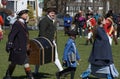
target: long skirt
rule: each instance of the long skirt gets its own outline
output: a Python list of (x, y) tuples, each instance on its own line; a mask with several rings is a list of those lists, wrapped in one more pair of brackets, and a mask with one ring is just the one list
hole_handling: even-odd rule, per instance
[(88, 69), (84, 72), (81, 74), (82, 79), (83, 78), (87, 77), (91, 74), (97, 77), (98, 78), (105, 78), (109, 79), (109, 77), (118, 77), (119, 75), (118, 71), (116, 70), (118, 69), (116, 69), (114, 64), (110, 64), (109, 66), (97, 66), (89, 64)]

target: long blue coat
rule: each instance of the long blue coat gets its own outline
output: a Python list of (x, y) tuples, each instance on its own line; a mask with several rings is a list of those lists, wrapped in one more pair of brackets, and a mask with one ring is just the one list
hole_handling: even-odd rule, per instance
[(65, 46), (64, 51), (63, 57), (63, 61), (66, 61), (67, 65), (67, 67), (76, 67), (77, 66), (77, 62), (75, 62), (71, 64), (69, 57), (69, 54), (72, 53), (72, 52), (76, 54), (76, 60), (79, 60), (80, 58), (78, 51), (76, 47), (75, 42), (73, 39), (69, 38)]
[(10, 61), (16, 64), (20, 64), (20, 65), (25, 63), (26, 62), (27, 54), (27, 46), (28, 34), (27, 25), (26, 24), (21, 22), (17, 20), (12, 26), (11, 32), (9, 34), (8, 38), (8, 42), (12, 42), (13, 44), (13, 49), (10, 53), (9, 57), (9, 61)]
[(112, 52), (108, 37), (103, 28), (102, 27), (98, 27), (96, 31), (95, 39), (94, 42), (91, 53), (89, 58), (89, 62), (94, 65), (103, 66), (107, 66), (113, 63)]

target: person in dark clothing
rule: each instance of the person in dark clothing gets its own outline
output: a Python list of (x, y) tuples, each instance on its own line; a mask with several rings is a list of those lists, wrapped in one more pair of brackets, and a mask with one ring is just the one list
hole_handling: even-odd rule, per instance
[(116, 69), (113, 62), (112, 52), (111, 45), (110, 45), (108, 37), (103, 27), (103, 24), (105, 24), (105, 19), (101, 17), (98, 19), (98, 25), (95, 29), (94, 27), (93, 35), (94, 41), (91, 53), (88, 60), (90, 64), (88, 68), (85, 72), (83, 72), (81, 76), (82, 78), (83, 79), (89, 79), (88, 75), (89, 76), (91, 74), (97, 77), (98, 78), (114, 79), (114, 77), (118, 77), (119, 74)]
[[(84, 15), (83, 16), (83, 11), (80, 11), (79, 14), (79, 19), (78, 17), (79, 24), (79, 29), (78, 27), (79, 30), (79, 34), (81, 38), (83, 35), (83, 28), (86, 22), (86, 19)], [(84, 31), (85, 31), (85, 30), (84, 29)]]
[(75, 24), (75, 30), (78, 36), (79, 33), (78, 31), (79, 25), (79, 19), (80, 13), (78, 13), (80, 12), (76, 13), (73, 19), (73, 24)]
[(27, 45), (29, 37), (28, 29), (27, 28), (26, 19), (28, 18), (28, 14), (29, 10), (25, 9), (26, 10), (22, 10), (19, 12), (18, 12), (17, 16), (18, 14), (18, 19), (16, 21), (12, 26), (11, 32), (10, 32), (8, 37), (8, 41), (6, 45), (6, 50), (9, 54), (9, 61), (12, 63), (10, 63), (6, 72), (6, 74), (4, 78), (2, 79), (12, 79), (12, 77), (11, 77), (14, 70), (17, 64), (18, 65), (24, 65), (24, 67), (27, 77), (27, 79), (34, 79), (33, 75), (32, 75), (30, 67), (28, 61), (29, 63), (28, 59), (27, 48), (28, 46)]
[(61, 76), (65, 74), (70, 73), (71, 75), (71, 79), (74, 79), (74, 75), (76, 70), (77, 64), (77, 62), (80, 58), (78, 51), (75, 44), (76, 34), (77, 33), (73, 30), (72, 30), (68, 32), (69, 38), (66, 44), (64, 49), (63, 60), (63, 64), (66, 68), (67, 66), (67, 68), (61, 71), (56, 73), (56, 75), (57, 79), (60, 79)]
[[(38, 37), (46, 37), (48, 39), (54, 44), (55, 48), (55, 62), (54, 62), (57, 67), (59, 70), (60, 71), (64, 70), (63, 69), (59, 59), (58, 58), (58, 54), (57, 50), (56, 39), (55, 40), (56, 36), (56, 27), (55, 22), (56, 12), (55, 8), (51, 7), (50, 6), (47, 10), (47, 14), (43, 19), (39, 21), (38, 27), (39, 29), (39, 33)], [(37, 74), (39, 70), (39, 65), (36, 65), (35, 68), (35, 74)]]

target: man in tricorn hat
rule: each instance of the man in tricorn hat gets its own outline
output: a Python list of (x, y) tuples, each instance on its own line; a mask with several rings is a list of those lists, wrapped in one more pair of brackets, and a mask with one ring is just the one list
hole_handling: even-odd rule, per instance
[(85, 45), (88, 45), (90, 41), (91, 45), (93, 43), (92, 40), (93, 33), (93, 29), (96, 25), (97, 24), (95, 18), (93, 17), (93, 13), (87, 13), (86, 16), (87, 16), (86, 27), (88, 31), (87, 37)]
[[(53, 41), (53, 43), (55, 46), (55, 62), (54, 62), (57, 67), (59, 70), (60, 71), (64, 70), (63, 69), (59, 59), (58, 60), (58, 56), (57, 47), (55, 42), (55, 38), (56, 34), (55, 36), (56, 30), (55, 20), (56, 14), (57, 13), (55, 9), (56, 8), (51, 7), (49, 8), (47, 8), (47, 15), (41, 20), (40, 20), (38, 25), (39, 29), (39, 33), (38, 37), (44, 37), (48, 38), (52, 43)], [(36, 65), (35, 69), (35, 73), (38, 73), (39, 69), (39, 65)]]
[(11, 32), (9, 33), (8, 37), (8, 41), (6, 45), (6, 50), (9, 54), (9, 61), (12, 63), (10, 63), (6, 72), (6, 74), (4, 78), (5, 79), (12, 79), (12, 77), (11, 77), (14, 70), (17, 64), (18, 65), (24, 65), (24, 67), (27, 77), (27, 79), (34, 79), (32, 74), (31, 71), (28, 61), (27, 49), (27, 45), (28, 39), (28, 37), (29, 39), (28, 34), (29, 36), (27, 28), (26, 21), (28, 17), (28, 10), (24, 9), (26, 10), (21, 10), (21, 11), (17, 13), (18, 18), (12, 26)]
[(113, 19), (114, 19), (113, 15), (112, 10), (109, 10), (107, 14), (106, 15), (106, 21), (104, 25), (105, 32), (107, 33), (109, 40), (109, 41), (112, 46), (112, 40), (114, 40), (114, 42), (117, 46), (118, 42), (116, 36), (116, 31)]

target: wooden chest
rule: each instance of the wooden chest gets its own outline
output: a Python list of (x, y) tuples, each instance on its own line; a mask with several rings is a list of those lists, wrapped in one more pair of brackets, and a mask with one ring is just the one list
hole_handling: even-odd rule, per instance
[(40, 38), (35, 38), (31, 40), (30, 40), (29, 44), (30, 42), (30, 49), (29, 54), (30, 52), (29, 57), (29, 63), (35, 65), (41, 65), (49, 63), (54, 62), (55, 58), (55, 47), (51, 41), (44, 37), (38, 37)]

